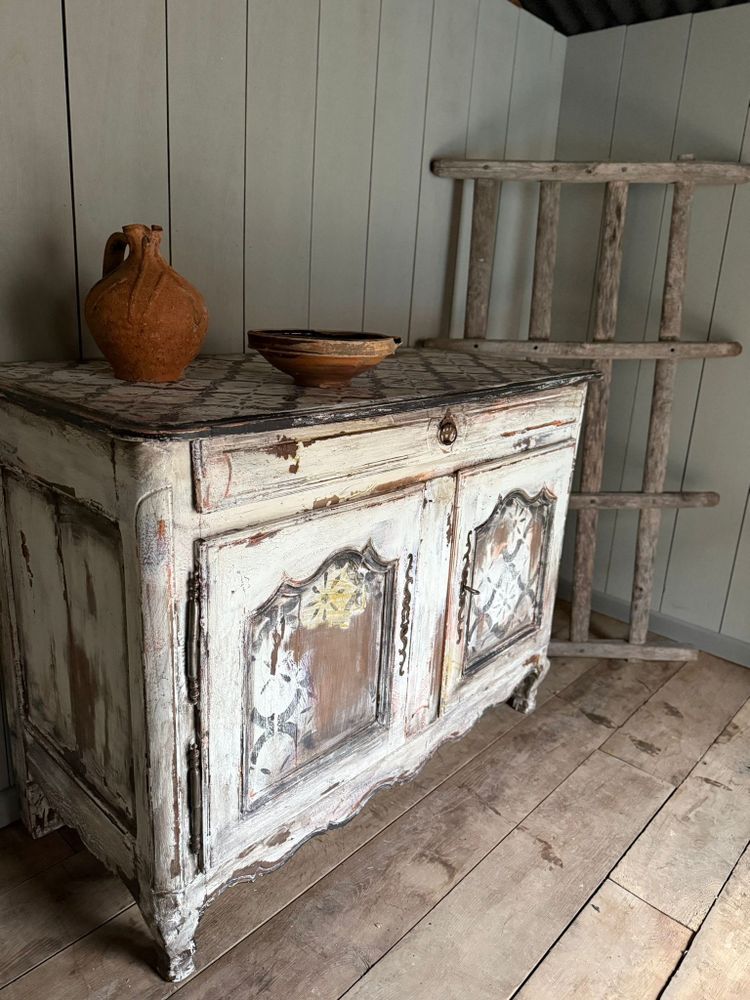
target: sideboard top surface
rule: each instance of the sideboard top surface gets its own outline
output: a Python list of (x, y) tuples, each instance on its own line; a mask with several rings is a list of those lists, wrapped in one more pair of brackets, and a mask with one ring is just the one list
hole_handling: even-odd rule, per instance
[(425, 349), (404, 349), (341, 389), (299, 388), (288, 377), (270, 366), (258, 354), (200, 357), (191, 365), (182, 381), (164, 385), (126, 383), (115, 378), (104, 360), (84, 363), (31, 362), (0, 364), (0, 397), (32, 411), (127, 438), (188, 438), (279, 429), (373, 417), (466, 402), (488, 400), (577, 383), (596, 376), (591, 370), (531, 361), (505, 360)]

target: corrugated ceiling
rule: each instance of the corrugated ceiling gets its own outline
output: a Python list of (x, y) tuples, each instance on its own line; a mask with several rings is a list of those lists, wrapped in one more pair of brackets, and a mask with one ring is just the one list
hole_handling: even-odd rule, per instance
[(749, 0), (514, 0), (518, 5), (550, 24), (557, 30), (568, 36), (623, 25), (628, 25), (682, 14), (702, 12), (737, 5)]

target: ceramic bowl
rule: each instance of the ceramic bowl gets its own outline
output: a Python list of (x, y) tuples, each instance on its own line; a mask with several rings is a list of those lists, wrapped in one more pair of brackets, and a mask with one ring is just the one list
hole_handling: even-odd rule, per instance
[(355, 377), (378, 364), (386, 357), (394, 353), (401, 339), (379, 334), (352, 332), (297, 330), (274, 330), (270, 331), (249, 331), (247, 335), (249, 346), (255, 349), (273, 366), (292, 377), (298, 385), (324, 388), (346, 385)]

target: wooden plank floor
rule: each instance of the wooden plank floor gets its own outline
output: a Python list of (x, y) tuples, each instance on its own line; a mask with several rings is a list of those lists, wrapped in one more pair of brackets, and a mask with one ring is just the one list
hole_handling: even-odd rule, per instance
[[(144, 923), (124, 888), (85, 851), (70, 830), (34, 842), (16, 825), (0, 832), (0, 1000), (82, 1000), (86, 998), (190, 998), (400, 1000), (471, 998), (559, 1000), (750, 999), (750, 671), (703, 653), (696, 663), (555, 660), (536, 713), (524, 718), (503, 705), (487, 713), (464, 739), (444, 745), (413, 781), (377, 794), (354, 821), (306, 844), (285, 867), (251, 885), (235, 886), (208, 909), (198, 932), (197, 974), (182, 984), (166, 984), (151, 970), (152, 948)], [(594, 625), (603, 637), (619, 637), (624, 626), (596, 615)]]

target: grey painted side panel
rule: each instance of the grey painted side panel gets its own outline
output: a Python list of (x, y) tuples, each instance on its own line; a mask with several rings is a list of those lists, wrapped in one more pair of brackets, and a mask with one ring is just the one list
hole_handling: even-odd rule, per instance
[(0, 146), (0, 206), (3, 234), (0, 243), (0, 361), (50, 358), (61, 359), (77, 355), (78, 347), (73, 228), (69, 167), (63, 34), (60, 4), (55, 0), (0, 3), (0, 121), (3, 125)]
[[(130, 223), (160, 224), (164, 227), (163, 252), (169, 254), (169, 214), (167, 124), (166, 20), (163, 0), (132, 0), (126, 4), (103, 4), (96, 0), (68, 0), (66, 7), (72, 162), (80, 301), (101, 274), (104, 245), (109, 234)], [(85, 358), (99, 354), (84, 324), (82, 333)]]
[(244, 340), (243, 294), (245, 69), (246, 53), (246, 0), (225, 0), (212, 6), (209, 17), (204, 0), (169, 0), (167, 10), (170, 199), (172, 262), (176, 269), (200, 288), (206, 299), (209, 312), (209, 326), (204, 352), (241, 352)]
[[(716, 634), (743, 641), (748, 636), (750, 560), (745, 513), (750, 462), (746, 387), (750, 362), (745, 318), (750, 308), (746, 275), (750, 194), (742, 189), (706, 189), (696, 197), (692, 220), (685, 313), (685, 338), (697, 341), (735, 339), (746, 343), (745, 354), (730, 361), (680, 364), (666, 489), (715, 489), (723, 496), (718, 510), (665, 511), (657, 560), (654, 610), (662, 613), (652, 627), (676, 638), (689, 638), (685, 629), (701, 629), (701, 646), (709, 650), (705, 636)], [(692, 153), (698, 158), (746, 160), (750, 154), (747, 132), (750, 68), (745, 54), (750, 30), (750, 7), (740, 7), (620, 29), (625, 41), (618, 59), (612, 30), (581, 36), (569, 41), (557, 147), (557, 158), (655, 159)], [(658, 188), (632, 192), (626, 234), (619, 339), (656, 339), (658, 327), (670, 206)], [(615, 365), (604, 488), (640, 489), (654, 364), (621, 362)], [(584, 261), (592, 251), (584, 242), (583, 224), (567, 215), (563, 199), (553, 338), (580, 336), (588, 320)], [(609, 601), (629, 602), (637, 521), (633, 511), (601, 516), (595, 588)], [(580, 113), (590, 105), (599, 115)]]

